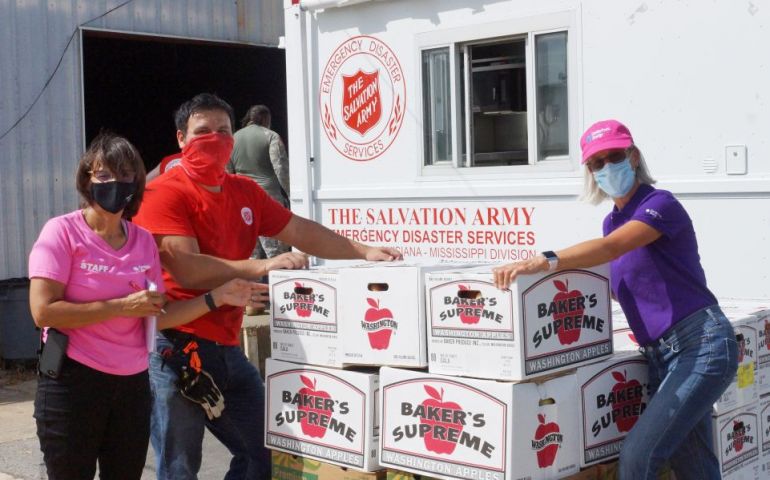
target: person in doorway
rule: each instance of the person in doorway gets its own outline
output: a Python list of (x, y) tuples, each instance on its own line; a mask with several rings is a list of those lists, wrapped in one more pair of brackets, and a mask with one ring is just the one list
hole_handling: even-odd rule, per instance
[[(288, 252), (269, 259), (249, 259), (259, 236), (272, 236), (304, 252), (324, 258), (343, 258), (387, 261), (403, 258), (396, 249), (369, 246), (347, 239), (316, 223), (293, 214), (250, 179), (227, 173), (225, 169), (233, 151), (232, 107), (218, 96), (203, 93), (182, 104), (176, 113), (177, 139), (182, 151), (182, 164), (160, 177), (148, 187), (143, 204), (135, 221), (152, 232), (158, 244), (168, 295), (173, 299), (188, 298), (231, 278), (262, 279), (270, 270), (305, 268), (308, 264), (307, 254), (298, 252)], [(158, 338), (158, 351), (172, 348), (179, 353), (195, 351), (202, 367), (208, 371), (224, 396), (225, 409), (218, 418), (210, 418), (194, 403), (183, 397), (176, 386), (180, 370), (162, 367), (173, 360), (154, 352), (150, 359), (151, 382), (154, 398), (151, 433), (151, 441), (156, 454), (158, 479), (195, 479), (201, 464), (204, 429), (208, 428), (233, 454), (227, 479), (260, 479), (270, 477), (270, 457), (264, 446), (264, 385), (258, 370), (248, 360), (238, 345), (243, 309), (211, 306), (211, 311), (190, 323), (175, 329), (164, 330)]]
[[(155, 325), (144, 317), (155, 317), (160, 328), (169, 328), (189, 321), (209, 310), (203, 297), (165, 304), (158, 250), (151, 234), (127, 220), (138, 211), (145, 187), (145, 169), (137, 150), (124, 138), (110, 134), (101, 134), (94, 139), (78, 164), (76, 176), (77, 189), (83, 199), (83, 208), (49, 220), (43, 228), (29, 255), (30, 299), (31, 313), (45, 340), (41, 357), (41, 370), (34, 407), (38, 435), (49, 479), (93, 479), (98, 464), (101, 477), (112, 479), (140, 479), (145, 462), (150, 434), (151, 399), (148, 372), (147, 329)], [(265, 286), (235, 278), (207, 294), (216, 305), (260, 305), (266, 298)], [(157, 292), (148, 285), (158, 285)]]
[(641, 153), (627, 127), (615, 120), (599, 121), (588, 128), (581, 138), (582, 162), (585, 166), (586, 198), (594, 204), (610, 197), (615, 206), (603, 222), (604, 237), (583, 242), (556, 252), (547, 252), (532, 259), (496, 267), (493, 271), (497, 287), (507, 288), (518, 275), (588, 267), (610, 262), (612, 292), (622, 308), (649, 364), (649, 392), (652, 397), (646, 409), (625, 439), (620, 455), (619, 479), (656, 479), (661, 466), (668, 460), (679, 479), (720, 479), (719, 463), (712, 450), (711, 427), (711, 406), (728, 387), (737, 370), (737, 344), (733, 329), (707, 286), (692, 222), (684, 208), (670, 192), (655, 188)]
[[(233, 152), (227, 170), (232, 173), (246, 176), (256, 182), (272, 198), (285, 207), (289, 207), (288, 195), (290, 191), (289, 178), (289, 165), (285, 147), (279, 135), (271, 129), (271, 112), (266, 105), (253, 105), (241, 120), (242, 128), (235, 133)], [(251, 258), (271, 258), (291, 250), (290, 246), (271, 237), (260, 236)]]

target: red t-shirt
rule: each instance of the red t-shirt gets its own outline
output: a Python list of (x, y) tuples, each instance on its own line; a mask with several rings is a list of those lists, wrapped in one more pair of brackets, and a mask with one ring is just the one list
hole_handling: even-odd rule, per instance
[(170, 169), (180, 165), (182, 157), (181, 151), (173, 154), (168, 155), (161, 159), (159, 173), (161, 174)]
[[(256, 244), (258, 236), (272, 236), (280, 232), (289, 223), (292, 213), (274, 200), (249, 178), (227, 173), (221, 192), (213, 193), (194, 183), (187, 175), (183, 168), (173, 168), (147, 186), (141, 208), (133, 221), (156, 235), (176, 235), (196, 238), (201, 253), (229, 260), (241, 260), (249, 258)], [(237, 345), (243, 315), (242, 308), (226, 306), (204, 315), (189, 323), (176, 328), (182, 331), (192, 333), (202, 338), (228, 345)], [(164, 268), (163, 275), (167, 295), (172, 299), (187, 299), (204, 294), (205, 290), (183, 289)]]

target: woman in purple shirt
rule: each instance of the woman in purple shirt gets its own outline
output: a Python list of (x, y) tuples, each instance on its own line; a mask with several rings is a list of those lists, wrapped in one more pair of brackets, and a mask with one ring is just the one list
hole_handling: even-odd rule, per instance
[(717, 304), (717, 300), (707, 287), (692, 222), (684, 208), (669, 191), (655, 189), (640, 150), (634, 145), (630, 130), (615, 119), (593, 124), (581, 137), (582, 162), (586, 167), (586, 200), (596, 204), (609, 197), (615, 205), (603, 222), (603, 237), (583, 242), (557, 252), (546, 252), (535, 258), (494, 268), (497, 287), (507, 288), (517, 275), (588, 267), (610, 262), (612, 292), (622, 308), (649, 364), (649, 388), (653, 397), (644, 413), (626, 438), (620, 456), (620, 479), (655, 479), (662, 464), (669, 459), (678, 479), (720, 479), (718, 460), (712, 451), (711, 418), (712, 405), (729, 385), (737, 369), (737, 345), (733, 329)]

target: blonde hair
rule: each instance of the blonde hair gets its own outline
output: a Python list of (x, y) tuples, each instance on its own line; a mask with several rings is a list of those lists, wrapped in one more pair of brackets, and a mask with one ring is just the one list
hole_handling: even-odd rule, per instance
[[(596, 184), (593, 174), (586, 165), (584, 169), (584, 191), (580, 199), (595, 205), (610, 197)], [(626, 149), (627, 156), (637, 152), (638, 158), (638, 165), (635, 171), (636, 179), (640, 184), (652, 185), (657, 182), (650, 174), (642, 153), (634, 144)]]

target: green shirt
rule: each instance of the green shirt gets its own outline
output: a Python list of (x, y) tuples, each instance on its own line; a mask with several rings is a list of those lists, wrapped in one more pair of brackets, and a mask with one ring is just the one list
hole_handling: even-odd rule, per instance
[(270, 196), (279, 201), (285, 200), (281, 193), (281, 188), (289, 195), (289, 165), (286, 150), (280, 136), (274, 131), (255, 124), (251, 124), (237, 131), (234, 135), (234, 146), (231, 158), (227, 168), (229, 172), (248, 176), (259, 184)]

